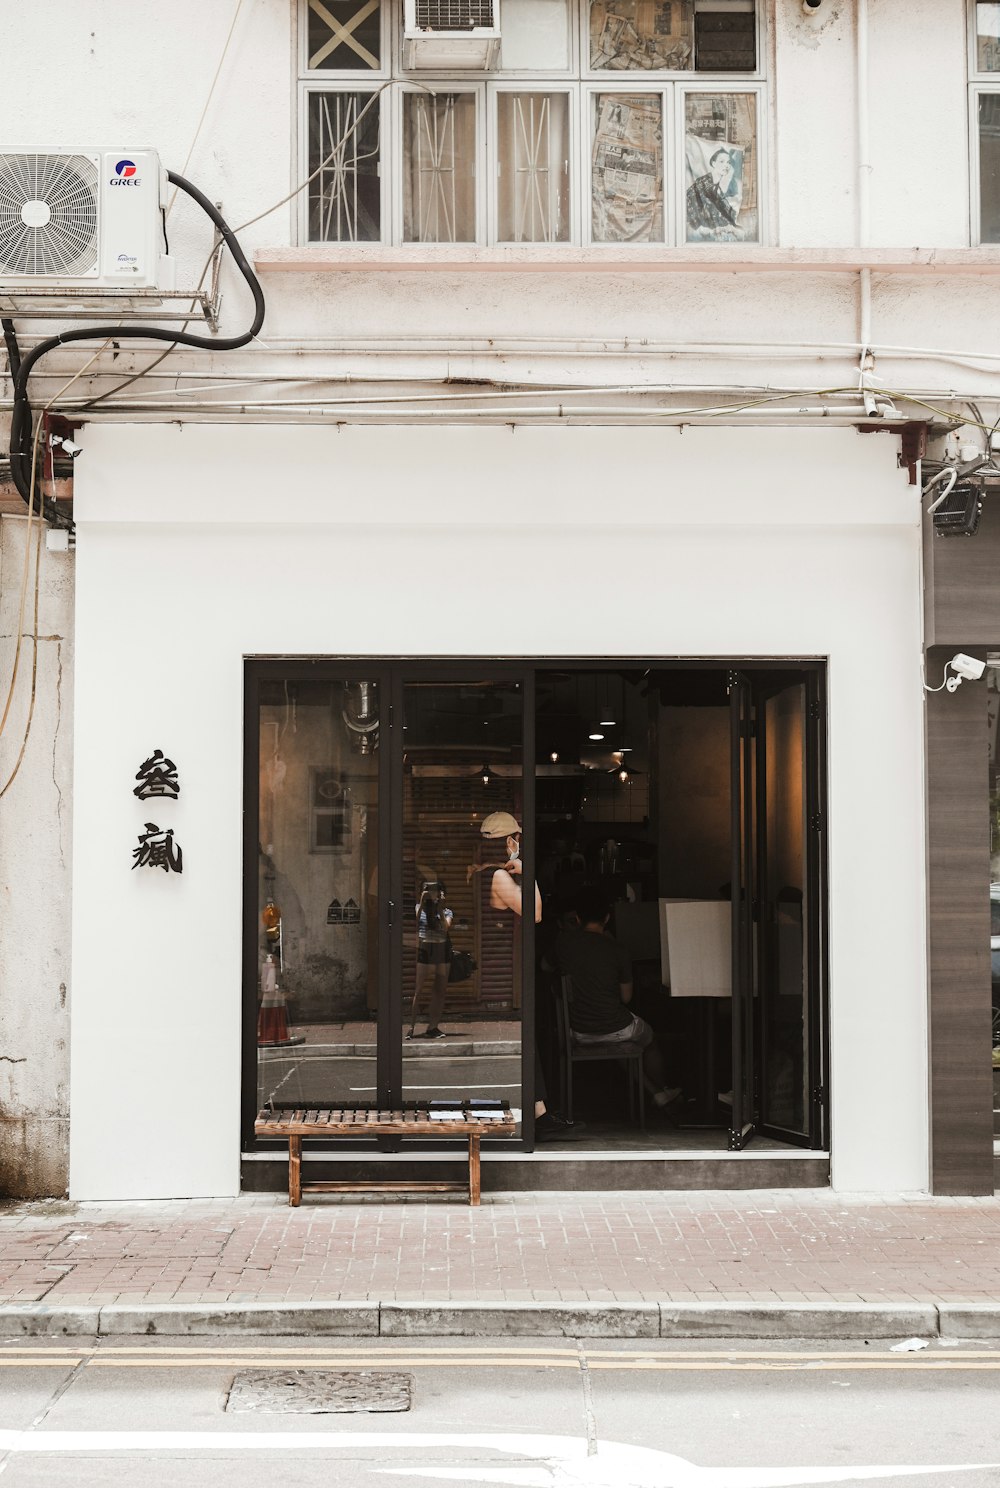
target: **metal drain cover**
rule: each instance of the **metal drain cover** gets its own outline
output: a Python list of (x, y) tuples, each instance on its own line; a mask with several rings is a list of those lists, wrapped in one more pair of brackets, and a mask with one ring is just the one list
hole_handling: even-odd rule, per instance
[(235, 1376), (226, 1407), (229, 1412), (265, 1412), (291, 1414), (404, 1412), (410, 1410), (413, 1379), (411, 1374), (384, 1370), (335, 1371), (306, 1369), (259, 1369), (241, 1371)]

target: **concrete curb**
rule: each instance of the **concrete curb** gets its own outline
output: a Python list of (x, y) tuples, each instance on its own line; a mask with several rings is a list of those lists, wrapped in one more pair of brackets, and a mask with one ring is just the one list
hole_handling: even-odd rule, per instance
[[(733, 1304), (719, 1301), (687, 1305), (660, 1304), (660, 1336), (665, 1338), (842, 1339), (925, 1337), (938, 1335), (937, 1309), (934, 1304), (796, 1303), (763, 1304), (751, 1303)], [(995, 1320), (1000, 1329), (1000, 1311), (998, 1307)]]
[(213, 1305), (173, 1304), (109, 1304), (100, 1309), (98, 1332), (100, 1336), (138, 1335), (168, 1337), (230, 1335), (374, 1337), (379, 1336), (379, 1304), (332, 1301), (301, 1304), (242, 1303)]
[(0, 1338), (44, 1336), (97, 1336), (101, 1309), (97, 1306), (55, 1306), (34, 1302), (22, 1304), (12, 1303), (0, 1304)]
[(965, 1304), (941, 1304), (937, 1309), (939, 1321), (939, 1332), (942, 1337), (969, 1339), (1000, 1339), (1000, 1305), (992, 1303), (969, 1303)]
[(409, 1303), (382, 1303), (380, 1311), (380, 1335), (387, 1337), (562, 1337), (655, 1338), (659, 1336), (659, 1304), (652, 1302), (632, 1304), (571, 1304), (519, 1302), (490, 1304), (473, 1302)]
[(1000, 1302), (960, 1304), (702, 1302), (683, 1304), (650, 1301), (627, 1304), (386, 1300), (375, 1302), (105, 1304), (70, 1306), (29, 1303), (0, 1303), (0, 1338), (57, 1336), (98, 1337), (232, 1337), (237, 1336), (383, 1338), (482, 1337), (765, 1340), (770, 1339), (851, 1340), (917, 1337), (1000, 1339)]

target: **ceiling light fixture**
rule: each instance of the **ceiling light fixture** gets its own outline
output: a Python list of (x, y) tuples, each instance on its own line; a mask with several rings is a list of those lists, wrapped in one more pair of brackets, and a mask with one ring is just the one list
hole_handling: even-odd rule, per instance
[(604, 739), (604, 734), (599, 732), (593, 732), (589, 734), (589, 740), (596, 742)]
[(488, 763), (484, 763), (481, 772), (481, 779), (484, 786), (488, 786), (491, 779), (491, 771)]

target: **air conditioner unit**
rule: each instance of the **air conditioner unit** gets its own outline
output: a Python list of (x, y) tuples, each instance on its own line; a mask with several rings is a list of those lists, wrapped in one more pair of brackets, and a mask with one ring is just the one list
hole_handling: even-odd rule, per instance
[(0, 152), (0, 287), (130, 288), (172, 288), (172, 263), (162, 252), (161, 204), (165, 201), (166, 176), (154, 150), (67, 149), (12, 149)]
[(403, 66), (409, 71), (487, 70), (496, 64), (500, 46), (499, 0), (404, 0)]

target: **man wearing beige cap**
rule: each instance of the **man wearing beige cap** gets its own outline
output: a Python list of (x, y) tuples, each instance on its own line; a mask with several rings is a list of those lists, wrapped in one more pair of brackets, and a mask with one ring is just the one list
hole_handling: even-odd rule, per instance
[[(484, 840), (496, 842), (506, 841), (507, 861), (493, 872), (490, 888), (490, 907), (494, 909), (510, 909), (519, 917), (523, 914), (521, 877), (523, 869), (520, 857), (521, 828), (516, 819), (510, 812), (492, 812), (481, 822), (480, 835)], [(535, 923), (541, 922), (542, 908), (540, 891), (535, 883)]]
[[(505, 845), (507, 857), (501, 867), (487, 864), (474, 871), (493, 871), (489, 891), (489, 907), (494, 910), (510, 910), (520, 919), (523, 912), (522, 874), (524, 869), (520, 859), (521, 826), (510, 812), (498, 811), (486, 816), (480, 825), (480, 836), (486, 842)], [(547, 1110), (544, 1072), (536, 1049), (535, 1058), (535, 1139), (542, 1142), (578, 1139), (583, 1129), (583, 1123), (569, 1123), (560, 1114)], [(542, 916), (542, 902), (537, 882), (534, 887), (535, 922), (540, 923)]]

